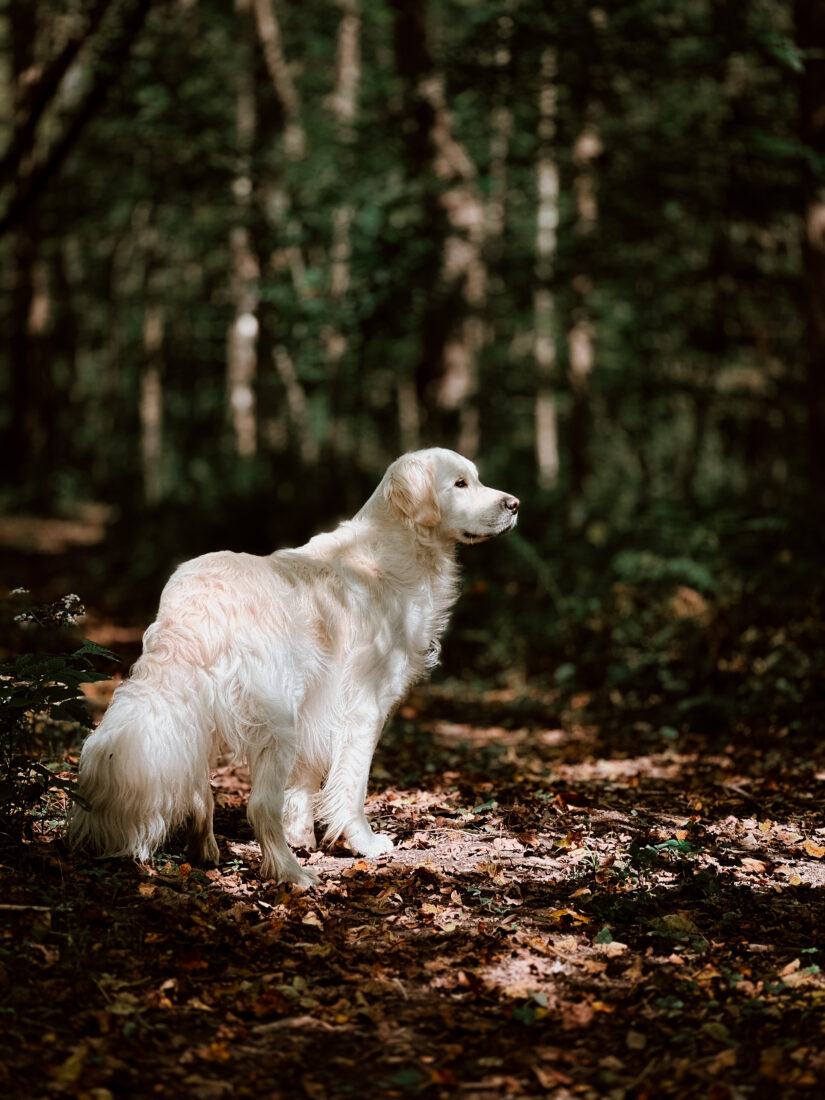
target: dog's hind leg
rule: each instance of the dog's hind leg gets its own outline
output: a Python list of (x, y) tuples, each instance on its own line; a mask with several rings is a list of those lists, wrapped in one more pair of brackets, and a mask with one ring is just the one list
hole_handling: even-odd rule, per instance
[(284, 828), (284, 790), (294, 762), (294, 751), (280, 740), (273, 739), (250, 753), (250, 768), (252, 787), (248, 808), (248, 816), (260, 845), (262, 855), (260, 874), (261, 878), (312, 886), (319, 881), (315, 873), (301, 866), (288, 846)]
[(189, 825), (187, 853), (189, 861), (194, 864), (199, 865), (219, 862), (220, 856), (219, 849), (213, 833), (213, 818), (214, 802), (207, 774), (203, 788), (195, 794), (192, 817)]
[(292, 847), (316, 848), (316, 841), (314, 823), (314, 814), (321, 778), (317, 772), (303, 769), (298, 766), (290, 778), (289, 785), (285, 795), (284, 825), (286, 838)]

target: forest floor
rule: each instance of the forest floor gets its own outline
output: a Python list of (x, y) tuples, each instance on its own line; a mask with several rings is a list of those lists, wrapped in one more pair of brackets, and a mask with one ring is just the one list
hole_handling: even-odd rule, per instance
[(46, 813), (34, 841), (0, 869), (3, 1094), (10, 1097), (157, 1097), (232, 1098), (458, 1097), (468, 1100), (507, 1097), (773, 1097), (824, 1093), (825, 1066), (825, 745), (819, 737), (758, 737), (743, 729), (716, 739), (653, 726), (581, 695), (562, 705), (554, 691), (447, 682), (420, 690), (406, 702), (377, 752), (367, 814), (396, 841), (396, 851), (377, 860), (356, 859), (342, 849), (298, 854), (321, 875), (317, 889), (285, 887), (258, 877), (259, 851), (245, 817), (245, 775), (226, 766), (216, 774), (216, 827), (223, 861), (213, 870), (186, 865), (176, 842), (151, 866), (70, 856), (63, 841), (59, 806)]

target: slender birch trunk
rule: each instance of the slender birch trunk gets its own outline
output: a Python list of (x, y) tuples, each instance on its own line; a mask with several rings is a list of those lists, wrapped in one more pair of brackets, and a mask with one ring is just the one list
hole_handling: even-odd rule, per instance
[[(483, 314), (487, 291), (487, 274), (483, 250), (485, 235), (485, 211), (474, 164), (455, 134), (452, 117), (447, 105), (444, 75), (435, 65), (429, 30), (429, 8), (426, 0), (396, 0), (396, 64), (406, 86), (404, 131), (410, 175), (434, 178), (429, 200), (441, 216), (431, 220), (434, 227), (440, 222), (445, 231), (438, 267), (438, 286), (433, 295), (430, 317), (425, 320), (422, 357), (416, 372), (416, 391), (419, 407), (425, 414), (428, 436), (458, 447), (472, 457), (479, 447), (478, 412), (475, 401), (479, 353), (487, 337)], [(409, 385), (402, 379), (398, 391), (402, 434), (416, 429), (420, 416), (413, 412)], [(460, 300), (463, 316), (456, 325), (453, 319), (453, 304)]]
[(538, 133), (539, 141), (537, 176), (538, 203), (534, 305), (534, 353), (537, 375), (537, 386), (535, 404), (535, 434), (538, 483), (543, 490), (551, 490), (556, 486), (559, 470), (559, 451), (556, 395), (556, 353), (555, 342), (556, 328), (555, 305), (552, 283), (556, 257), (559, 190), (559, 175), (553, 152), (553, 143), (556, 131), (557, 94), (556, 89), (556, 52), (551, 46), (543, 51), (541, 60)]
[[(283, 47), (283, 39), (273, 0), (250, 0), (254, 13), (256, 29), (274, 94), (278, 102), (283, 120), (282, 147), (285, 158), (290, 161), (299, 161), (307, 154), (307, 136), (302, 122), (300, 98)], [(289, 349), (279, 344), (273, 348), (273, 365), (284, 390), (288, 423), (287, 435), (295, 439), (302, 464), (309, 466), (317, 464), (320, 450), (312, 431), (308, 409), (308, 400)], [(266, 261), (276, 269), (290, 270), (297, 297), (305, 296), (304, 260), (299, 246), (291, 246), (280, 250)], [(273, 220), (278, 220), (289, 207), (289, 199), (282, 178), (272, 176), (259, 181), (266, 216)]]
[(444, 95), (443, 77), (438, 77), (428, 89), (434, 111), (435, 124), (433, 134), (436, 153), (435, 166), (436, 174), (456, 182), (443, 196), (450, 232), (444, 243), (442, 278), (449, 295), (459, 292), (464, 303), (464, 316), (448, 338), (443, 349), (443, 370), (438, 392), (438, 402), (442, 409), (458, 412), (458, 435), (456, 444), (459, 451), (472, 459), (480, 449), (478, 411), (475, 401), (478, 384), (478, 358), (487, 336), (483, 313), (487, 291), (487, 271), (483, 256), (485, 217), (484, 205), (477, 185), (476, 170), (465, 150), (452, 134), (452, 126)]
[[(306, 136), (301, 119), (300, 99), (284, 54), (280, 29), (272, 0), (251, 0), (254, 12), (258, 35), (274, 90), (282, 109), (284, 118), (284, 147), (289, 159), (299, 159), (306, 153)], [(246, 7), (250, 0), (241, 0)]]
[[(343, 152), (354, 144), (358, 90), (361, 70), (360, 51), (361, 24), (357, 0), (338, 0), (342, 13), (338, 28), (336, 54), (336, 85), (328, 101), (335, 119), (338, 138)], [(325, 334), (326, 346), (332, 370), (331, 389), (331, 417), (329, 441), (330, 451), (334, 458), (342, 457), (350, 448), (345, 435), (346, 425), (343, 404), (344, 389), (343, 368), (347, 347), (347, 339), (337, 324), (331, 324)], [(338, 305), (348, 292), (350, 283), (350, 228), (355, 212), (352, 203), (344, 202), (332, 212), (332, 240), (330, 260), (330, 292), (334, 305)]]
[(163, 496), (162, 468), (163, 458), (163, 390), (162, 377), (165, 312), (160, 287), (160, 274), (156, 265), (149, 276), (143, 330), (143, 357), (140, 375), (140, 402), (141, 452), (144, 498), (148, 504), (157, 503)]
[(592, 109), (574, 144), (573, 159), (575, 170), (573, 185), (576, 207), (574, 232), (578, 257), (576, 273), (572, 283), (573, 301), (568, 341), (569, 375), (572, 398), (570, 417), (570, 448), (571, 494), (575, 507), (584, 495), (587, 480), (591, 471), (590, 443), (591, 415), (589, 381), (594, 362), (594, 336), (591, 304), (593, 285), (591, 256), (592, 242), (597, 227), (598, 213), (595, 161), (602, 150), (596, 114)]
[(142, 295), (143, 299), (143, 344), (139, 378), (139, 409), (141, 466), (144, 500), (149, 504), (157, 503), (163, 496), (163, 374), (165, 316), (163, 267), (161, 263), (159, 234), (151, 219), (151, 209), (143, 208), (135, 220), (139, 233), (138, 243), (144, 259)]
[(230, 293), (234, 308), (234, 315), (228, 335), (227, 358), (227, 383), (229, 414), (232, 427), (236, 454), (240, 457), (249, 457), (257, 451), (257, 422), (255, 389), (257, 369), (258, 304), (259, 300), (258, 282), (259, 274), (257, 258), (251, 245), (249, 228), (253, 187), (251, 160), (256, 128), (255, 94), (250, 44), (251, 26), (250, 0), (236, 0), (240, 29), (238, 84), (236, 92), (236, 120), (237, 166), (233, 189), (236, 206), (236, 223), (230, 234)]
[[(805, 183), (803, 225), (804, 298), (807, 333), (807, 352), (806, 375), (808, 403), (808, 447), (809, 473), (812, 495), (818, 504), (825, 502), (825, 190), (820, 179), (810, 172)], [(797, 40), (806, 60), (801, 85), (800, 110), (803, 138), (820, 159), (825, 155), (825, 2), (821, 0), (797, 0), (795, 13)]]
[(304, 466), (312, 466), (317, 463), (319, 456), (319, 446), (310, 428), (306, 394), (296, 375), (294, 364), (287, 349), (280, 344), (274, 351), (274, 362), (285, 391), (290, 424), (296, 437), (300, 459)]
[(511, 43), (515, 20), (509, 12), (514, 8), (514, 0), (508, 0), (505, 6), (507, 10), (498, 20), (495, 56), (497, 98), (490, 117), (490, 145), (489, 188), (484, 207), (484, 221), (487, 253), (497, 260), (501, 252), (505, 221), (505, 207), (508, 179), (507, 171), (510, 143), (513, 131), (513, 113), (508, 101), (509, 85), (505, 75), (511, 63)]

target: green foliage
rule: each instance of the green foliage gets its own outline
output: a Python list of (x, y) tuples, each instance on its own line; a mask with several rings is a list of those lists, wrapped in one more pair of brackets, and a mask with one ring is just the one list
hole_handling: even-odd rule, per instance
[(681, 583), (709, 593), (716, 589), (713, 575), (705, 565), (692, 559), (679, 556), (671, 557), (662, 557), (648, 550), (627, 549), (619, 552), (613, 560), (613, 568), (618, 578), (631, 584), (647, 584), (656, 585)]
[[(285, 149), (283, 111), (253, 25), (220, 0), (165, 6), (148, 19), (118, 80), (39, 203), (34, 250), (54, 305), (31, 353), (42, 403), (40, 434), (49, 437), (31, 461), (51, 475), (18, 481), (9, 462), (6, 492), (18, 502), (32, 496), (101, 496), (123, 506), (140, 496), (139, 402), (149, 284), (163, 301), (163, 493), (170, 501), (227, 502), (252, 479), (260, 494), (307, 465), (272, 350), (287, 347), (305, 400), (306, 424), (324, 473), (338, 462), (329, 440), (338, 432), (352, 477), (371, 479), (402, 444), (397, 412), (399, 382), (412, 382), (425, 405), (420, 424), (425, 443), (446, 432), (433, 407), (444, 346), (466, 317), (467, 301), (444, 277), (445, 208), (456, 182), (421, 151), (417, 162), (408, 143), (428, 120), (421, 102), (408, 96), (395, 47), (399, 6), (382, 0), (361, 13), (355, 114), (345, 137), (333, 111), (341, 12), (326, 0), (279, 8), (285, 62), (295, 82), (307, 151), (296, 158)], [(470, 159), (472, 185), (483, 201), (500, 203), (501, 233), (484, 241), (486, 341), (468, 403), (479, 416), (484, 462), (506, 471), (522, 497), (535, 492), (534, 413), (537, 373), (533, 355), (539, 88), (543, 52), (556, 53), (556, 115), (550, 152), (559, 172), (559, 221), (553, 283), (558, 364), (551, 382), (559, 413), (561, 471), (553, 522), (572, 490), (573, 404), (567, 335), (584, 279), (594, 333), (594, 368), (588, 380), (589, 468), (583, 504), (611, 524), (661, 500), (778, 499), (802, 469), (801, 323), (796, 298), (804, 168), (818, 168), (799, 131), (796, 77), (808, 56), (794, 40), (791, 6), (781, 0), (734, 5), (635, 2), (598, 9), (525, 0), (504, 12), (499, 4), (436, 0), (423, 7), (454, 140)], [(232, 234), (248, 231), (257, 268), (259, 447), (255, 456), (237, 459), (226, 413), (226, 345), (234, 304)], [(602, 152), (593, 161), (597, 222), (589, 241), (576, 229), (576, 139), (595, 118)], [(334, 225), (348, 211), (347, 292), (333, 290)], [(0, 356), (0, 391), (17, 394), (15, 374), (30, 369), (10, 352)], [(56, 37), (54, 4), (32, 3), (44, 44)], [(254, 131), (239, 133), (238, 98), (252, 81)], [(497, 163), (491, 138), (500, 124), (505, 146)], [(0, 431), (13, 432), (15, 410), (8, 404)], [(342, 338), (340, 358), (328, 354), (332, 334)], [(16, 250), (11, 236), (0, 247), (11, 262)], [(1, 304), (11, 318), (19, 306), (9, 297)]]
[[(0, 664), (0, 829), (6, 838), (17, 842), (30, 830), (31, 818), (36, 816), (49, 792), (61, 791), (76, 800), (73, 784), (36, 758), (47, 744), (92, 726), (91, 715), (83, 700), (81, 684), (107, 679), (107, 674), (98, 671), (94, 662), (116, 660), (114, 653), (86, 639), (73, 652), (28, 652)], [(85, 610), (77, 596), (71, 595), (48, 604), (34, 605), (26, 601), (26, 591), (16, 589), (10, 602), (17, 611), (13, 619), (24, 628), (27, 641), (32, 642), (31, 630), (47, 635), (52, 642), (63, 634)]]
[[(24, 506), (97, 498), (113, 506), (104, 577), (97, 559), (89, 583), (103, 583), (111, 608), (149, 608), (175, 561), (220, 547), (259, 552), (296, 543), (357, 509), (417, 424), (421, 443), (455, 444), (477, 422), (481, 474), (523, 499), (518, 533), (462, 555), (468, 577), (444, 653), (444, 666), (474, 676), (515, 669), (552, 675), (564, 702), (584, 693), (601, 709), (623, 702), (646, 723), (641, 739), (674, 746), (694, 730), (726, 731), (742, 714), (762, 715), (779, 728), (807, 716), (825, 645), (808, 611), (821, 593), (821, 544), (811, 523), (803, 319), (799, 307), (804, 209), (810, 181), (822, 176), (822, 158), (801, 123), (801, 81), (812, 58), (785, 0), (750, 0), (734, 5), (641, 0), (604, 6), (448, 1), (362, 6), (353, 116), (343, 128), (335, 110), (342, 8), (325, 0), (275, 7), (305, 145), (301, 156), (286, 148), (284, 107), (253, 20), (220, 0), (153, 11), (110, 93), (79, 136), (30, 220), (0, 240), (0, 259), (9, 262), (0, 311), (19, 328), (0, 363), (0, 439), (8, 444), (0, 502)], [(254, 454), (238, 455), (227, 410), (227, 337), (238, 306), (237, 235), (247, 235), (250, 301), (257, 321)], [(553, 304), (553, 370), (540, 380), (536, 356), (538, 166), (542, 154), (558, 169), (558, 220), (549, 291)], [(153, 305), (162, 311), (160, 501), (143, 499), (147, 319)], [(560, 469), (552, 490), (536, 477), (536, 418), (539, 383), (554, 399)], [(480, 320), (484, 330), (468, 391), (450, 408), (445, 367), (465, 322)], [(447, 269), (478, 231), (484, 290), (476, 306)], [(40, 0), (29, 5), (39, 29), (21, 71), (30, 80), (56, 32), (58, 4)], [(414, 75), (410, 49), (399, 49), (400, 13), (418, 8), (430, 53)], [(585, 315), (593, 340), (592, 370), (577, 382), (571, 364), (570, 328)], [(420, 97), (428, 65), (445, 106), (440, 154), (433, 150), (432, 107)], [(598, 134), (587, 183), (577, 143), (588, 127)], [(541, 92), (554, 99), (553, 138), (540, 142)], [(447, 211), (472, 212), (468, 197), (481, 203), (483, 227), (451, 221)], [(0, 20), (10, 50), (5, 99), (11, 104), (14, 43), (7, 10)], [(577, 211), (590, 189), (595, 224), (585, 233)], [(276, 364), (283, 348), (295, 372), (291, 391)], [(42, 328), (26, 327), (35, 301)], [(550, 54), (553, 86), (541, 87)], [(250, 125), (239, 125), (245, 95)], [(76, 77), (88, 78), (82, 53)]]

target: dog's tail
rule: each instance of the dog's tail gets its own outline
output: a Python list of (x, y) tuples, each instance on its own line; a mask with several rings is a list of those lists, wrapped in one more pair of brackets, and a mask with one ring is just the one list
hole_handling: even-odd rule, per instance
[(119, 686), (102, 721), (84, 744), (79, 763), (77, 792), (86, 805), (76, 803), (69, 816), (69, 836), (72, 844), (107, 856), (128, 855), (146, 860), (160, 847), (167, 835), (185, 820), (208, 792), (212, 730), (192, 702), (199, 697), (194, 685), (187, 685), (182, 677), (150, 675), (141, 676), (136, 665), (136, 676)]

